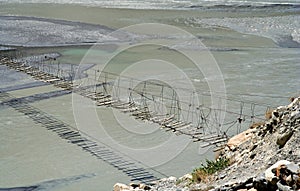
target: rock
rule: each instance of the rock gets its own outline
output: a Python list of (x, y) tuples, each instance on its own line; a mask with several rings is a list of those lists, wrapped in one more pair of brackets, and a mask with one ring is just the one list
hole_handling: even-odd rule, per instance
[(291, 187), (284, 185), (279, 182), (277, 182), (277, 186), (280, 191), (292, 191)]
[(285, 160), (281, 160), (276, 163), (266, 170), (265, 173), (266, 180), (273, 185), (277, 184), (277, 187), (281, 190), (289, 190), (298, 189), (300, 188), (300, 184), (298, 183), (299, 179), (299, 178), (298, 174), (300, 169), (299, 166), (292, 162), (287, 161)]
[(290, 139), (293, 134), (293, 131), (290, 131), (286, 132), (278, 136), (276, 143), (280, 146), (280, 148), (284, 147), (284, 146), (289, 139)]
[(231, 187), (229, 186), (225, 186), (217, 190), (220, 191), (230, 191), (231, 189)]
[[(265, 177), (267, 181), (274, 185), (275, 184), (277, 183), (279, 179), (278, 178), (275, 173), (278, 168), (279, 167), (284, 166), (282, 165), (290, 164), (290, 162), (285, 160), (281, 160), (277, 162), (270, 167), (265, 171)], [(275, 169), (275, 172), (274, 171)]]
[(299, 165), (296, 164), (292, 162), (288, 164), (286, 164), (287, 167), (291, 172), (296, 174), (299, 173), (300, 168)]
[(286, 177), (286, 181), (288, 185), (291, 185), (293, 180), (293, 175), (288, 175), (290, 176)]
[(113, 188), (115, 189), (112, 191), (129, 191), (130, 190), (130, 186), (124, 185), (126, 184), (116, 183)]
[(258, 144), (253, 144), (255, 145), (252, 145), (249, 151), (251, 152), (255, 149), (257, 148)]
[(276, 110), (275, 109), (272, 113), (272, 118), (275, 119), (279, 118), (279, 112)]
[(225, 178), (227, 175), (227, 173), (222, 173), (220, 174), (219, 174), (218, 178), (221, 179)]
[(140, 186), (140, 184), (134, 183), (130, 183), (130, 185), (129, 183), (130, 187), (134, 188), (133, 189), (141, 187)]
[[(189, 188), (191, 185), (193, 181), (193, 178), (191, 174), (187, 174), (179, 178), (178, 179), (175, 183), (176, 186), (182, 188)], [(197, 183), (197, 186), (197, 187), (201, 185), (198, 185), (199, 184), (201, 183)], [(197, 190), (196, 188), (195, 190)]]
[(252, 188), (247, 191), (257, 191), (257, 189), (253, 188)]
[(256, 155), (256, 153), (252, 153), (249, 157), (249, 158), (254, 159)]
[(253, 135), (254, 129), (249, 129), (233, 137), (228, 140), (227, 145), (231, 150), (236, 147), (240, 145), (250, 139)]
[(245, 185), (246, 188), (250, 188), (253, 187), (253, 183), (249, 183)]
[(293, 176), (293, 180), (294, 179), (296, 183), (296, 186), (299, 190), (300, 188), (300, 171), (298, 174)]
[(191, 174), (187, 174), (179, 178), (181, 180), (192, 180), (192, 178), (193, 178)]
[(291, 112), (291, 117), (294, 118), (299, 118), (300, 116), (300, 111), (298, 110)]
[(151, 187), (147, 185), (143, 184), (140, 184), (139, 187), (140, 189), (147, 190), (151, 190)]
[(294, 99), (287, 107), (288, 108), (292, 108), (295, 104), (296, 106), (298, 101), (299, 103), (300, 97), (298, 97)]
[(265, 179), (258, 179), (260, 180), (255, 180), (253, 183), (254, 188), (258, 190), (268, 190), (268, 184)]
[(211, 188), (214, 188), (206, 184), (202, 183), (197, 183), (199, 184), (192, 185), (191, 184), (187, 190), (187, 191), (190, 190), (188, 191), (195, 190), (195, 191), (198, 190), (209, 190), (216, 191), (216, 190)]
[(262, 173), (260, 174), (252, 180), (255, 182), (262, 181), (265, 181), (265, 173)]
[(168, 178), (168, 181), (175, 182), (177, 181), (177, 178), (172, 176)]

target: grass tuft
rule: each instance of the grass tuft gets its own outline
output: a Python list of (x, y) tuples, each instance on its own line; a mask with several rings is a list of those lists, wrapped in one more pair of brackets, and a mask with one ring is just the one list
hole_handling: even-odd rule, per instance
[(220, 158), (214, 161), (206, 159), (206, 164), (200, 164), (202, 165), (198, 168), (194, 169), (194, 170), (192, 173), (193, 181), (196, 182), (201, 182), (208, 183), (212, 181), (213, 180), (213, 176), (212, 176), (214, 173), (219, 171), (229, 166), (229, 159), (224, 158)]

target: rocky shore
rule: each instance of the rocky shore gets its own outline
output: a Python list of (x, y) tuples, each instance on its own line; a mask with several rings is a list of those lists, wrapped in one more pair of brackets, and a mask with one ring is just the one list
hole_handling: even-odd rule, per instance
[(286, 106), (281, 106), (272, 111), (265, 122), (254, 124), (247, 130), (231, 138), (226, 145), (224, 149), (220, 152), (219, 157), (228, 159), (230, 163), (228, 167), (211, 175), (209, 181), (199, 180), (195, 181), (192, 175), (188, 174), (179, 178), (171, 177), (162, 179), (150, 185), (136, 184), (127, 185), (118, 183), (114, 185), (114, 191), (142, 190), (163, 191), (204, 191), (208, 190), (213, 191), (233, 190), (240, 191), (245, 191), (249, 190), (254, 191), (281, 191), (300, 190), (300, 97), (292, 99), (290, 104)]

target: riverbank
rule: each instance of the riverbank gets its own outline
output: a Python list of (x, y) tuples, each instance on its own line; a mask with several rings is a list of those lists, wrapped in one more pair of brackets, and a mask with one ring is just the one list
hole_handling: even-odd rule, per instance
[[(253, 191), (276, 190), (300, 190), (300, 97), (292, 99), (290, 105), (278, 107), (266, 116), (268, 119), (266, 122), (254, 125), (247, 130), (229, 140), (225, 148), (219, 154), (219, 159), (224, 158), (230, 160), (230, 165), (226, 168), (211, 175), (208, 180), (195, 179), (192, 174), (188, 174), (178, 179), (173, 177), (162, 179), (148, 186), (141, 185), (139, 190), (167, 191), (208, 190), (212, 191), (223, 190), (235, 190), (244, 191), (249, 190)], [(138, 187), (134, 184), (130, 186), (116, 184), (113, 191), (138, 190), (132, 187)]]

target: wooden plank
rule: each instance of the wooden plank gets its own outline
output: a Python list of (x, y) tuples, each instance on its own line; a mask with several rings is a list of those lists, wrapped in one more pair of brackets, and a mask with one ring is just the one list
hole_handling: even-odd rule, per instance
[(162, 125), (168, 128), (169, 127), (177, 126), (176, 125), (184, 123), (185, 122), (179, 121), (175, 120), (177, 121), (173, 121), (170, 123)]
[(193, 126), (192, 125), (191, 123), (188, 123), (180, 127), (175, 127), (176, 130), (181, 130), (186, 129)]
[(117, 103), (113, 103), (112, 106), (113, 107), (117, 109), (126, 109), (134, 106), (135, 104), (131, 102), (124, 102), (126, 103), (122, 102), (115, 102)]
[(104, 102), (100, 103), (97, 103), (97, 106), (107, 106), (117, 101), (115, 100), (111, 100), (109, 101)]
[(50, 83), (57, 82), (55, 81), (60, 81), (62, 79), (57, 78), (53, 78), (48, 80), (47, 80), (44, 82)]
[(137, 111), (139, 108), (137, 107), (131, 107), (133, 108), (121, 109), (121, 112), (126, 113), (128, 113), (131, 112), (129, 113)]

